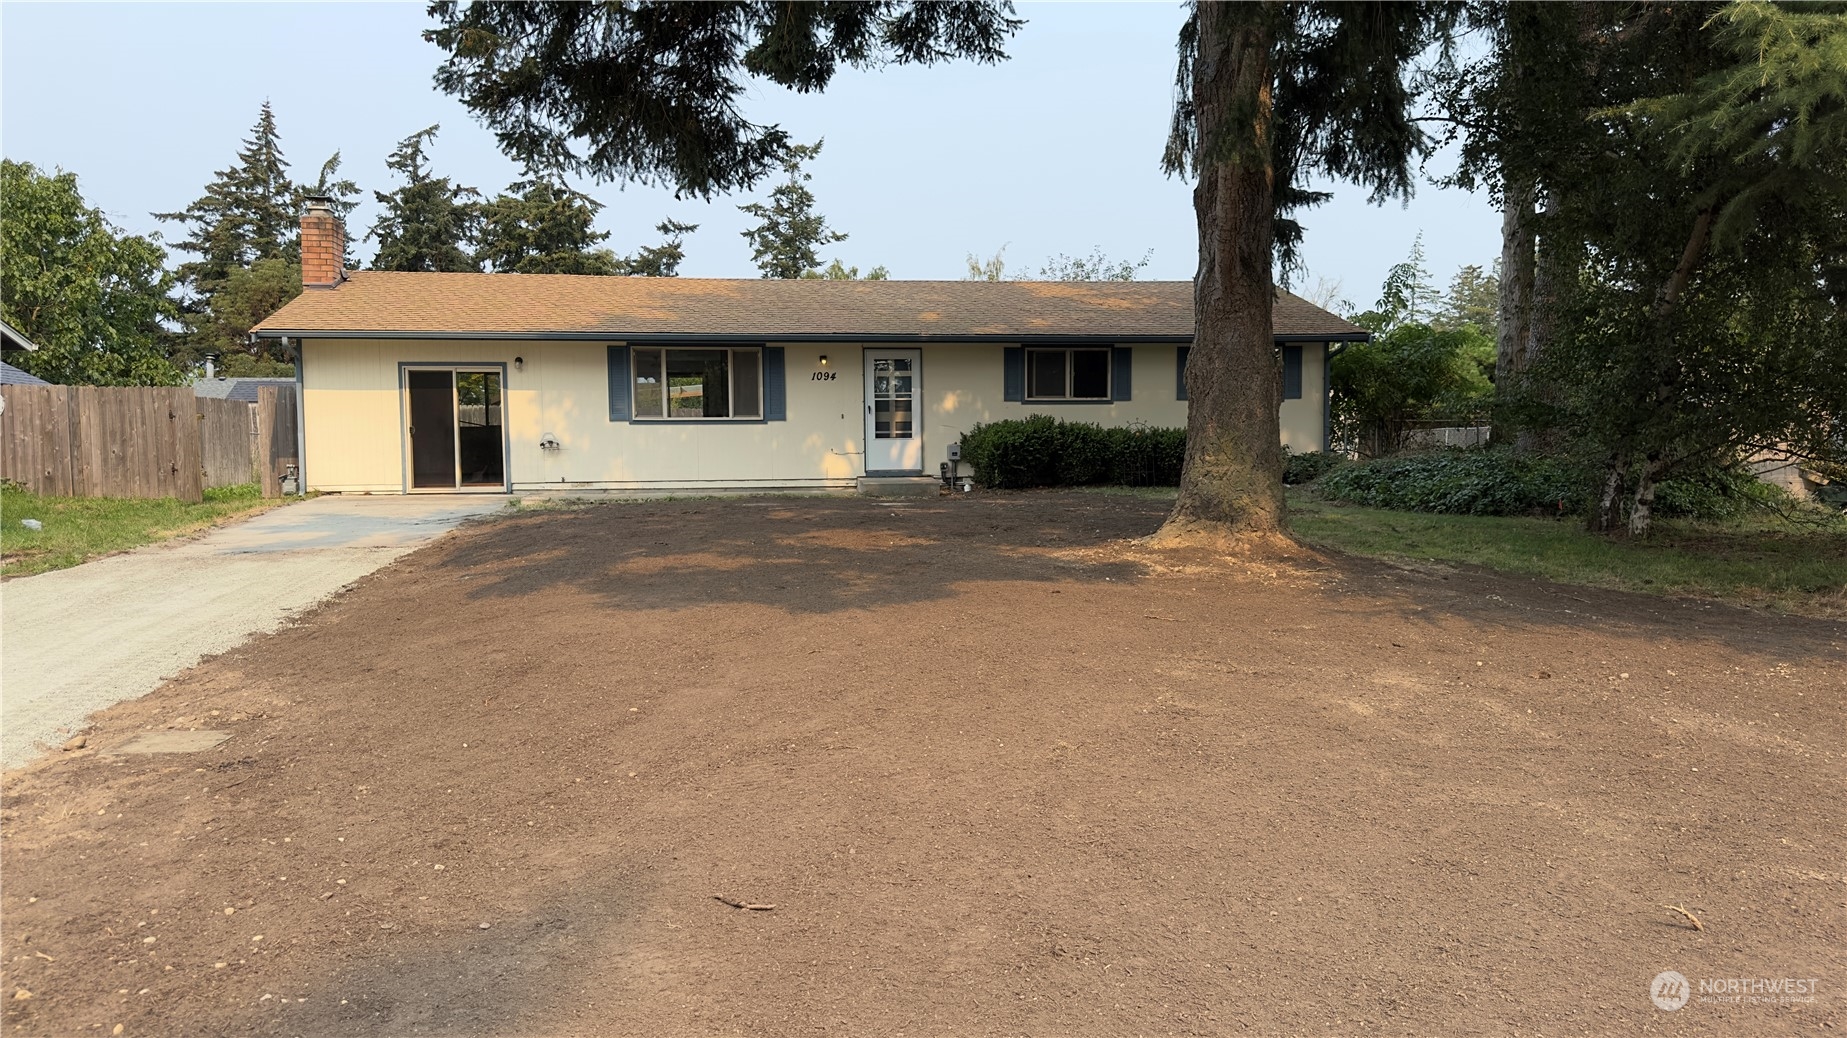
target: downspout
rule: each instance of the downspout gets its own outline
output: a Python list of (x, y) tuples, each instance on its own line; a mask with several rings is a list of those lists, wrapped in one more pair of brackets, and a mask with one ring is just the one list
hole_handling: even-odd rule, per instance
[[(305, 341), (298, 337), (296, 341), (295, 358), (296, 388), (295, 406), (296, 411), (297, 469), (297, 496), (306, 496), (305, 462), (305, 385), (303, 371), (303, 353)], [(287, 344), (288, 340), (285, 336), (282, 341)]]

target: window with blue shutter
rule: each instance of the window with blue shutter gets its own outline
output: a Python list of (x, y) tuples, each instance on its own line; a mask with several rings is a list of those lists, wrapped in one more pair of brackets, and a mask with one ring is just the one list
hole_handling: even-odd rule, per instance
[(1181, 345), (1177, 350), (1176, 377), (1176, 399), (1180, 401), (1186, 401), (1188, 397), (1186, 382), (1186, 368), (1190, 347)]
[(608, 391), (609, 420), (613, 422), (631, 420), (630, 352), (628, 346), (609, 346), (607, 351)]
[(1283, 345), (1282, 350), (1282, 367), (1283, 399), (1300, 399), (1303, 395), (1303, 348), (1299, 345)]
[(1120, 347), (1113, 347), (1112, 354), (1113, 368), (1111, 390), (1111, 399), (1115, 401), (1128, 401), (1132, 399), (1132, 363), (1133, 351), (1132, 347)]
[(1005, 401), (1019, 402), (1024, 400), (1025, 376), (1025, 350), (1021, 347), (1005, 347), (1003, 353), (1003, 397)]
[(787, 417), (787, 392), (785, 372), (786, 367), (784, 348), (779, 346), (768, 346), (763, 349), (764, 419), (768, 421), (785, 421)]

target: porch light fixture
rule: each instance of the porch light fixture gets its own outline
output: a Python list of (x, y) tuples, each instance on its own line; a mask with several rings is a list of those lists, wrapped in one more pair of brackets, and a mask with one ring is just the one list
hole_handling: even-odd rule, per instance
[(828, 356), (824, 354), (819, 356), (819, 362), (820, 366), (825, 367), (828, 365)]
[(516, 356), (514, 359), (514, 365), (516, 370), (523, 370), (524, 361), (523, 356)]

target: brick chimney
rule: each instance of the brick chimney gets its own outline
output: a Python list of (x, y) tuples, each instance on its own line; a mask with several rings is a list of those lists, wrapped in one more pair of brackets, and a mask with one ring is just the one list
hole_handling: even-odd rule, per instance
[(302, 274), (304, 288), (333, 288), (345, 279), (344, 258), (345, 239), (342, 222), (332, 209), (332, 199), (325, 197), (309, 197), (305, 201), (300, 227)]

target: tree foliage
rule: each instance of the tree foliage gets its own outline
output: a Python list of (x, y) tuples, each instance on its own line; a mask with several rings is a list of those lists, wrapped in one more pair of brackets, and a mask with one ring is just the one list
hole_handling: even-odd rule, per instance
[(673, 277), (678, 275), (678, 267), (685, 257), (684, 237), (697, 229), (698, 225), (679, 222), (669, 219), (657, 225), (656, 229), (663, 236), (660, 245), (640, 247), (637, 252), (621, 261), (621, 272), (630, 276)]
[(470, 247), (481, 215), (477, 189), (454, 184), (448, 178), (434, 176), (427, 162), (426, 149), (441, 128), (434, 124), (403, 139), (387, 160), (387, 167), (398, 174), (404, 183), (392, 192), (373, 192), (383, 210), (368, 235), (378, 241), (378, 251), (371, 266), (378, 270), (404, 271), (471, 272), (481, 268)]
[(1331, 360), (1329, 374), (1336, 439), (1371, 457), (1394, 453), (1405, 448), (1419, 423), (1439, 418), (1469, 425), (1485, 417), (1494, 389), (1489, 376), (1494, 364), (1495, 344), (1486, 331), (1472, 322), (1445, 323), (1441, 316), (1459, 307), (1455, 297), (1431, 299), (1420, 236), (1407, 260), (1391, 267), (1375, 307), (1353, 319), (1374, 333), (1372, 341), (1344, 344)]
[(807, 279), (828, 280), (889, 280), (889, 270), (882, 265), (873, 267), (862, 277), (857, 266), (848, 266), (836, 257), (827, 267), (815, 271), (804, 273), (803, 277)]
[(19, 357), (17, 365), (49, 381), (63, 384), (154, 385), (178, 383), (182, 374), (166, 357), (168, 335), (162, 324), (178, 317), (164, 250), (147, 238), (123, 234), (82, 199), (76, 175), (63, 172), (47, 175), (29, 163), (0, 161), (0, 308), (6, 321), (40, 347)]
[(1108, 257), (1100, 247), (1095, 247), (1090, 255), (1074, 257), (1061, 253), (1047, 259), (1033, 280), (1060, 281), (1133, 281), (1150, 262), (1152, 250), (1147, 251), (1139, 261), (1119, 260)]
[(596, 247), (611, 235), (593, 226), (602, 204), (560, 181), (533, 178), (516, 183), (480, 207), (480, 227), (475, 259), (494, 272), (611, 275), (619, 272), (617, 259), (610, 249)]
[(1009, 4), (968, 0), (944, 3), (868, 2), (791, 4), (767, 0), (745, 0), (692, 4), (642, 0), (622, 4), (458, 2), (439, 0), (428, 7), (438, 26), (424, 34), (446, 54), (435, 79), (440, 88), (459, 99), (495, 132), (503, 150), (528, 168), (568, 171), (604, 179), (661, 183), (702, 198), (751, 187), (783, 162), (792, 145), (784, 129), (750, 122), (740, 111), (751, 80), (760, 78), (801, 93), (822, 92), (839, 68), (934, 63), (961, 58), (991, 63), (1004, 59), (1003, 44), (1020, 26)]
[(1527, 393), (1510, 401), (1527, 425), (1557, 431), (1602, 458), (1602, 485), (1592, 527), (1646, 533), (1658, 483), (1680, 473), (1734, 465), (1755, 449), (1783, 443), (1800, 453), (1838, 455), (1847, 405), (1847, 129), (1847, 15), (1747, 3), (1624, 9), (1588, 34), (1585, 72), (1589, 145), (1561, 148), (1563, 169), (1542, 187), (1549, 201), (1540, 229), (1568, 279), (1539, 304), (1554, 326)]
[(250, 136), (236, 153), (236, 164), (215, 173), (204, 194), (181, 211), (155, 214), (159, 219), (180, 223), (188, 234), (174, 246), (197, 257), (177, 267), (178, 278), (198, 297), (208, 296), (234, 272), (264, 258), (298, 259), (296, 187), (288, 174), (289, 165), (283, 155), (275, 116), (269, 102), (264, 102)]
[[(154, 215), (183, 226), (186, 236), (175, 247), (196, 257), (179, 265), (175, 272), (182, 297), (180, 318), (185, 332), (175, 340), (171, 357), (182, 366), (192, 366), (205, 354), (250, 352), (259, 358), (275, 346), (248, 342), (248, 327), (272, 313), (251, 310), (254, 301), (265, 298), (278, 308), (299, 292), (299, 212), (304, 198), (317, 195), (332, 199), (336, 212), (344, 218), (356, 207), (358, 186), (338, 175), (341, 159), (337, 152), (322, 165), (313, 184), (292, 181), (273, 110), (267, 101), (231, 167), (217, 172), (200, 197), (180, 211)], [(278, 270), (295, 270), (295, 288), (279, 293)], [(253, 276), (252, 270), (263, 263), (266, 270)]]
[(811, 145), (790, 145), (782, 161), (786, 179), (772, 190), (768, 204), (755, 202), (739, 206), (739, 210), (758, 219), (758, 225), (741, 232), (753, 249), (752, 261), (758, 265), (764, 278), (794, 279), (818, 274), (819, 249), (826, 245), (846, 240), (847, 236), (828, 227), (825, 218), (817, 209), (815, 196), (808, 186), (812, 176), (802, 167), (820, 154), (824, 140)]

